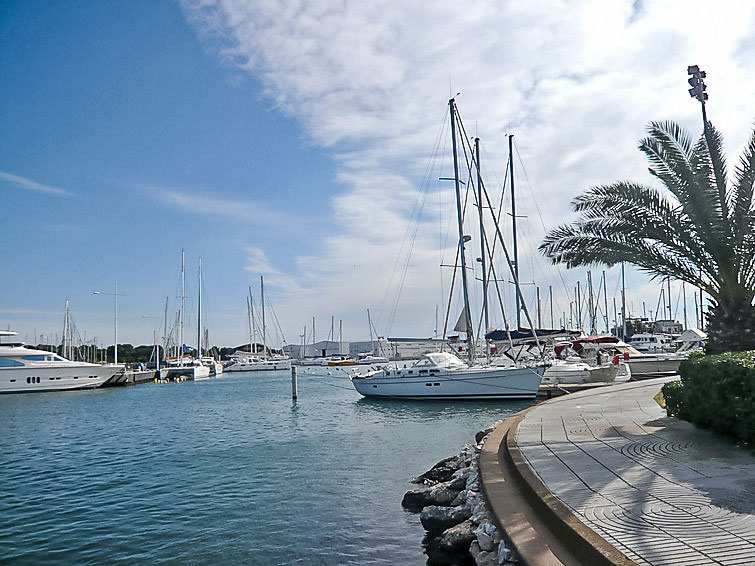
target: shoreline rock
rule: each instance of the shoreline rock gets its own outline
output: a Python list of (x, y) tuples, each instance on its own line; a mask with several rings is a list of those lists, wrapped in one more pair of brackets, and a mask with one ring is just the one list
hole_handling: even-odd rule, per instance
[(494, 427), (490, 427), (475, 434), (475, 445), (465, 445), (458, 454), (441, 460), (430, 469), (410, 481), (426, 487), (406, 491), (401, 504), (408, 511), (418, 514), (426, 533), (423, 543), (428, 559), (428, 566), (457, 565), (498, 566), (516, 564), (517, 560), (504, 539), (486, 505), (480, 484), (478, 458), (483, 443)]

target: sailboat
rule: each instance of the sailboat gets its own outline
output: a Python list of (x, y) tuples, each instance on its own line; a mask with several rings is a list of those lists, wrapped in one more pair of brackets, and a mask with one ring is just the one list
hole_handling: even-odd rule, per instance
[[(179, 351), (175, 359), (166, 361), (168, 365), (160, 369), (160, 380), (175, 380), (179, 379), (190, 380), (198, 380), (210, 378), (210, 368), (202, 364), (199, 358), (187, 358), (183, 341), (185, 295), (185, 254), (182, 248), (181, 257), (181, 298), (178, 323), (179, 329)], [(201, 260), (200, 258), (199, 277), (198, 310), (197, 323), (198, 329), (201, 329)], [(197, 356), (201, 356), (201, 331), (198, 331)]]
[[(458, 246), (464, 303), (464, 307), (456, 329), (466, 333), (466, 360), (451, 352), (438, 352), (425, 354), (415, 363), (408, 367), (387, 366), (381, 369), (351, 376), (351, 382), (362, 396), (419, 399), (535, 399), (547, 364), (538, 362), (530, 363), (519, 363), (509, 360), (507, 365), (489, 365), (486, 360), (481, 364), (477, 358), (469, 300), (466, 259), (464, 245), (470, 238), (463, 233), (463, 211), (460, 184), (457, 146), (456, 121), (458, 114), (453, 97), (449, 102), (458, 231)], [(519, 295), (521, 295), (518, 278), (512, 267), (506, 248), (502, 245)], [(478, 155), (478, 187), (480, 187)]]
[(251, 299), (251, 288), (249, 289), (248, 308), (250, 335), (249, 352), (237, 351), (231, 357), (232, 363), (226, 367), (224, 371), (231, 372), (270, 371), (290, 370), (292, 361), (290, 357), (275, 353), (271, 354), (267, 345), (264, 294), (264, 278), (260, 276), (261, 307), (262, 319), (262, 354), (257, 354), (256, 329), (254, 322), (254, 306)]

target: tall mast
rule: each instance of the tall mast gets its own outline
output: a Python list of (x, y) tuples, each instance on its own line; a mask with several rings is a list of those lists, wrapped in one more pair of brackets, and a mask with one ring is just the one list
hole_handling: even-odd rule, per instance
[(474, 344), (474, 339), (472, 333), (472, 326), (470, 313), (465, 253), (465, 240), (463, 232), (463, 226), (462, 209), (457, 150), (455, 112), (455, 102), (452, 97), (449, 102), (451, 133), (454, 170), (454, 178), (457, 208), (457, 216), (462, 277), (463, 296), (467, 339), (467, 348), (469, 361), (471, 365), (475, 359)]
[[(515, 193), (514, 172), (513, 149), (513, 134), (509, 134), (509, 164), (510, 168), (512, 221), (513, 245), (513, 260), (515, 273), (517, 282), (519, 281), (519, 273), (518, 250), (517, 240), (516, 219), (516, 206)], [(521, 325), (521, 314), (520, 295), (517, 291), (516, 296), (517, 330)]]
[(588, 278), (588, 305), (590, 324), (590, 335), (596, 335), (595, 306), (593, 296), (593, 287), (592, 282), (591, 271), (588, 270), (587, 274)]
[(551, 329), (555, 328), (554, 324), (553, 303), (553, 298), (552, 287), (553, 286), (549, 285), (549, 292), (550, 314), (550, 323)]
[(200, 257), (199, 260), (199, 271), (198, 292), (197, 335), (197, 358), (201, 358), (201, 339), (202, 335), (201, 316), (201, 310), (202, 276), (202, 262)]
[(370, 334), (370, 345), (372, 354), (375, 354), (374, 344), (373, 337), (372, 326), (369, 308), (367, 310), (368, 321), (368, 325)]
[(162, 342), (163, 350), (161, 355), (167, 357), (167, 339), (168, 341), (167, 333), (168, 335), (167, 328), (167, 324), (168, 302), (169, 298), (166, 296), (164, 311), (163, 331)]
[(249, 286), (249, 294), (248, 298), (249, 312), (250, 338), (250, 355), (256, 352), (256, 345), (254, 344), (256, 341), (256, 329), (254, 317), (254, 313), (253, 298), (251, 286)]
[(604, 296), (604, 308), (605, 312), (606, 330), (607, 335), (610, 332), (609, 325), (608, 302), (607, 304), (607, 283), (605, 269), (602, 273), (603, 284)]
[(183, 367), (183, 338), (184, 316), (184, 311), (185, 303), (184, 305), (185, 283), (185, 264), (184, 262), (185, 258), (184, 249), (182, 249), (181, 254), (181, 298), (179, 316), (179, 351), (179, 365)]
[(625, 341), (626, 335), (626, 308), (625, 285), (625, 269), (624, 264), (622, 261), (621, 271), (622, 291), (621, 296), (622, 304), (621, 308), (622, 322), (622, 334), (621, 339)]
[(484, 329), (485, 333), (489, 327), (489, 319), (487, 289), (487, 279), (486, 256), (484, 231), (483, 216), (481, 166), (480, 157), (480, 140), (478, 136), (475, 139), (475, 154), (477, 178), (479, 223), (480, 235), (482, 284), (483, 294), (483, 305), (484, 321), (485, 325)]
[(265, 311), (264, 294), (264, 282), (262, 274), (260, 277), (261, 293), (261, 299), (262, 321), (262, 329), (263, 351), (263, 359), (267, 359), (266, 333)]
[(69, 333), (69, 301), (67, 298), (65, 303), (64, 326), (63, 334), (62, 351), (62, 355), (70, 360), (69, 349), (68, 339)]

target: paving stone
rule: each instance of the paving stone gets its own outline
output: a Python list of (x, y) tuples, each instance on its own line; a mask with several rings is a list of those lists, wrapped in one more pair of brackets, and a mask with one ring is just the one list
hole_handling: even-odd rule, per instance
[(743, 450), (734, 449), (711, 434), (682, 421), (668, 417), (652, 398), (665, 380), (651, 380), (584, 392), (555, 399), (530, 411), (519, 426), (517, 443), (532, 470), (550, 490), (588, 526), (640, 565), (755, 564), (755, 457)]

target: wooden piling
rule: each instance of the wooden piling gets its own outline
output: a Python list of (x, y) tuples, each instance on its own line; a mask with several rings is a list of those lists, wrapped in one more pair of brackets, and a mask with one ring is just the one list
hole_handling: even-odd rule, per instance
[(297, 368), (295, 365), (291, 365), (291, 373), (292, 395), (292, 400), (297, 402), (298, 396), (297, 370)]

